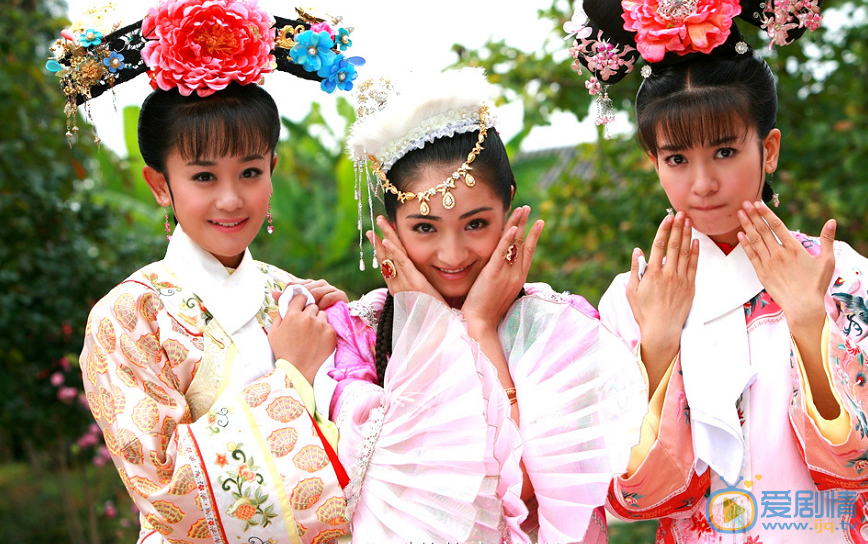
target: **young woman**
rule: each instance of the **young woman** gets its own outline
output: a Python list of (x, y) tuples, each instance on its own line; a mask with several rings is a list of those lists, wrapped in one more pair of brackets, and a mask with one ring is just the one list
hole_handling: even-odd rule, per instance
[[(516, 185), (503, 143), (494, 126), (490, 87), (481, 71), (466, 70), (395, 83), (400, 94), (388, 97), (383, 108), (361, 118), (354, 128), (349, 145), (357, 161), (368, 159), (384, 195), (387, 218), (378, 218), (383, 240), (371, 234), (388, 288), (374, 291), (348, 306), (340, 303), (326, 310), (339, 338), (334, 367), (327, 372), (336, 382), (330, 410), (340, 429), (338, 455), (352, 477), (346, 494), (355, 542), (529, 542), (581, 542), (605, 541), (606, 521), (600, 510), (611, 476), (623, 470), (646, 406), (644, 384), (633, 354), (597, 322), (597, 313), (581, 296), (558, 294), (545, 284), (524, 284), (543, 221), (528, 226), (529, 207), (511, 208)], [(362, 86), (362, 97), (382, 96), (379, 90)]]
[[(78, 44), (67, 45), (58, 60), (70, 101), (99, 94), (80, 75), (84, 67), (106, 66), (104, 82), (115, 83), (123, 76), (124, 61), (141, 54), (157, 89), (143, 102), (138, 127), (139, 145), (145, 164), (143, 175), (160, 206), (171, 207), (177, 222), (165, 258), (135, 272), (96, 304), (89, 317), (81, 362), (87, 399), (121, 477), (141, 514), (140, 542), (326, 542), (346, 533), (345, 502), (341, 488), (346, 481), (333, 449), (336, 429), (317, 413), (310, 384), (316, 371), (335, 349), (335, 334), (320, 309), (347, 297), (324, 282), (301, 282), (289, 273), (252, 259), (248, 247), (268, 217), (280, 122), (274, 99), (256, 83), (274, 64), (275, 20), (252, 2), (201, 2), (177, 0), (153, 8), (143, 21), (104, 37), (95, 29), (83, 30)], [(305, 283), (308, 289), (295, 287), (283, 316), (278, 314), (275, 293), (294, 283)], [(294, 29), (299, 43), (310, 36)]]
[[(603, 322), (636, 349), (650, 379), (650, 409), (626, 474), (614, 480), (609, 500), (613, 513), (625, 519), (660, 519), (657, 542), (864, 542), (864, 501), (857, 492), (867, 485), (863, 470), (866, 448), (864, 400), (865, 315), (855, 308), (866, 295), (859, 279), (868, 262), (845, 243), (834, 241), (835, 221), (827, 221), (818, 239), (788, 229), (764, 202), (777, 200), (765, 178), (777, 168), (782, 133), (775, 127), (777, 100), (774, 76), (766, 63), (752, 52), (730, 19), (725, 33), (703, 37), (708, 28), (692, 24), (707, 15), (703, 6), (687, 6), (694, 14), (659, 12), (670, 18), (672, 36), (691, 37), (666, 43), (666, 55), (655, 48), (649, 22), (638, 23), (645, 5), (586, 2), (591, 37), (606, 38), (618, 18), (621, 40), (632, 39), (624, 30), (638, 30), (634, 41), (610, 42), (617, 53), (635, 45), (648, 61), (636, 103), (638, 140), (653, 162), (674, 212), (662, 220), (645, 267), (642, 250), (634, 250), (630, 272), (617, 277), (599, 304)], [(816, 7), (806, 3), (766, 25), (771, 34), (817, 16)], [(586, 64), (580, 51), (593, 49), (593, 44), (577, 44), (579, 60)], [(776, 43), (795, 38), (783, 34)], [(738, 14), (728, 7), (719, 13)]]

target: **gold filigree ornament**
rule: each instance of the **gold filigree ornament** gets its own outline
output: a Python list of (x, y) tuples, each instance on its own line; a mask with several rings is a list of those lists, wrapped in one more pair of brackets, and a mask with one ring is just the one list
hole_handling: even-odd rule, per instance
[(443, 182), (422, 192), (405, 192), (398, 189), (389, 181), (375, 157), (370, 154), (368, 158), (371, 162), (371, 168), (379, 180), (383, 190), (395, 195), (400, 203), (415, 200), (420, 200), (420, 213), (427, 216), (430, 212), (429, 198), (442, 193), (442, 204), (445, 209), (450, 210), (455, 206), (455, 199), (450, 191), (456, 187), (456, 181), (462, 179), (467, 187), (473, 187), (477, 181), (470, 172), (472, 164), (476, 157), (483, 149), (482, 144), (487, 135), (486, 125), (488, 114), (488, 105), (483, 105), (479, 110), (480, 128), (477, 143), (469, 153), (465, 162)]
[[(63, 38), (56, 41), (51, 49), (54, 57), (45, 66), (61, 80), (61, 88), (67, 99), (63, 110), (67, 118), (67, 137), (71, 147), (73, 138), (79, 131), (77, 124), (77, 106), (85, 103), (85, 112), (88, 118), (92, 119), (87, 103), (92, 97), (92, 89), (100, 85), (113, 87), (119, 70), (124, 68), (122, 60), (103, 39), (104, 35), (117, 30), (121, 25), (117, 21), (104, 33), (92, 28), (73, 28), (63, 33)], [(99, 137), (95, 135), (95, 142), (100, 143)]]

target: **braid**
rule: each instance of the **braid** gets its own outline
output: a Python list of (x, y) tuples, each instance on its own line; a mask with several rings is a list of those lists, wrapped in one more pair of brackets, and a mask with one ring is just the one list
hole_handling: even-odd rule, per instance
[(385, 371), (391, 351), (393, 326), (393, 321), (394, 299), (390, 292), (385, 301), (384, 306), (379, 319), (376, 333), (375, 356), (375, 363), (378, 380), (381, 386), (384, 384)]

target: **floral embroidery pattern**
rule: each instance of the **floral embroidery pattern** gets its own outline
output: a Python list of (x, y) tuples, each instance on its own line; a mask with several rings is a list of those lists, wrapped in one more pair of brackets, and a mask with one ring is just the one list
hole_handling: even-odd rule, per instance
[[(271, 519), (279, 516), (274, 511), (274, 506), (270, 504), (269, 495), (263, 492), (264, 477), (257, 471), (261, 469), (256, 464), (252, 456), (248, 458), (242, 449), (243, 443), (227, 443), (227, 449), (232, 459), (241, 462), (236, 466), (232, 466), (228, 459), (217, 457), (218, 465), (224, 470), (224, 474), (218, 477), (218, 481), (224, 491), (231, 491), (234, 502), (226, 511), (227, 514), (245, 522), (244, 532), (252, 526), (266, 527), (272, 523)], [(220, 465), (223, 461), (227, 461), (227, 465)]]
[(208, 411), (205, 417), (208, 424), (207, 428), (211, 435), (215, 435), (219, 433), (221, 429), (227, 427), (229, 423), (229, 418), (230, 410), (226, 407), (222, 407), (218, 409), (212, 409)]
[(635, 492), (622, 492), (622, 497), (624, 501), (628, 506), (633, 507), (639, 507), (639, 499), (645, 498), (645, 495), (640, 495)]
[(182, 291), (182, 288), (168, 281), (159, 281), (157, 272), (153, 272), (149, 273), (144, 273), (145, 277), (149, 282), (153, 288), (157, 290), (161, 295), (170, 296), (177, 292)]

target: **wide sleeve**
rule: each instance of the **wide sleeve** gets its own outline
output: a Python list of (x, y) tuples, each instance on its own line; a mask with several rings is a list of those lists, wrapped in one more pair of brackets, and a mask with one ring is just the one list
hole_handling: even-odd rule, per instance
[[(826, 300), (827, 318), (822, 337), (823, 347), (823, 362), (831, 388), (841, 408), (840, 416), (834, 420), (827, 420), (820, 416), (814, 404), (802, 362), (794, 345), (791, 355), (791, 363), (796, 372), (795, 391), (791, 405), (790, 418), (799, 448), (817, 486), (820, 490), (833, 488), (862, 489), (868, 487), (868, 425), (864, 408), (868, 401), (866, 354), (868, 331), (868, 293), (863, 283), (863, 273), (868, 272), (868, 260), (858, 254), (846, 243), (835, 242), (836, 270)], [(802, 244), (812, 253), (818, 252), (818, 242), (812, 238), (802, 237)]]
[[(676, 358), (653, 394), (643, 421), (639, 443), (632, 449), (628, 471), (612, 480), (608, 495), (607, 507), (617, 517), (630, 520), (690, 515), (709, 488), (710, 476), (708, 469), (697, 475), (692, 442), (689, 414), (680, 367), (680, 360)], [(641, 365), (640, 333), (626, 298), (626, 285), (629, 274), (618, 275), (602, 298), (599, 305), (602, 323), (614, 333), (625, 341)]]
[[(335, 473), (307, 411), (281, 363), (275, 371), (249, 385), (241, 394), (222, 393), (207, 413), (194, 422), (184, 394), (202, 357), (203, 334), (170, 316), (157, 293), (145, 285), (129, 280), (114, 290), (93, 308), (88, 321), (81, 363), (88, 402), (121, 477), (140, 512), (144, 531), (152, 530), (171, 540), (199, 543), (265, 541), (310, 542), (346, 534), (345, 503)], [(238, 352), (231, 346), (227, 357), (234, 357)]]
[(543, 542), (577, 542), (582, 540), (595, 508), (604, 504), (611, 478), (625, 471), (630, 450), (638, 440), (639, 428), (647, 407), (647, 389), (637, 362), (629, 348), (602, 325), (567, 301), (557, 302), (536, 296), (524, 296), (512, 307), (501, 324), (499, 332), (516, 390), (520, 416), (520, 432), (524, 442), (522, 461), (534, 488), (540, 527), (539, 540)]
[(394, 300), (393, 349), (382, 388), (361, 379), (346, 387), (337, 420), (340, 429), (339, 458), (351, 470), (351, 481), (346, 493), (355, 542), (462, 542), (470, 540), (501, 542), (501, 504), (496, 495), (500, 468), (491, 455), (496, 432), (509, 419), (507, 402), (494, 406), (486, 397), (494, 388), (496, 375), (481, 373), (485, 366), (477, 345), (469, 338), (460, 315), (432, 297), (419, 293), (399, 293)]
[(359, 381), (372, 384), (378, 384), (375, 362), (376, 331), (373, 325), (375, 321), (374, 307), (364, 300), (357, 303), (365, 304), (369, 314), (367, 319), (353, 310), (345, 303), (339, 302), (326, 310), (327, 317), (336, 334), (336, 347), (333, 367), (328, 370), (327, 374), (336, 384), (331, 399), (329, 412), (332, 420), (336, 418), (348, 387), (355, 382)]

